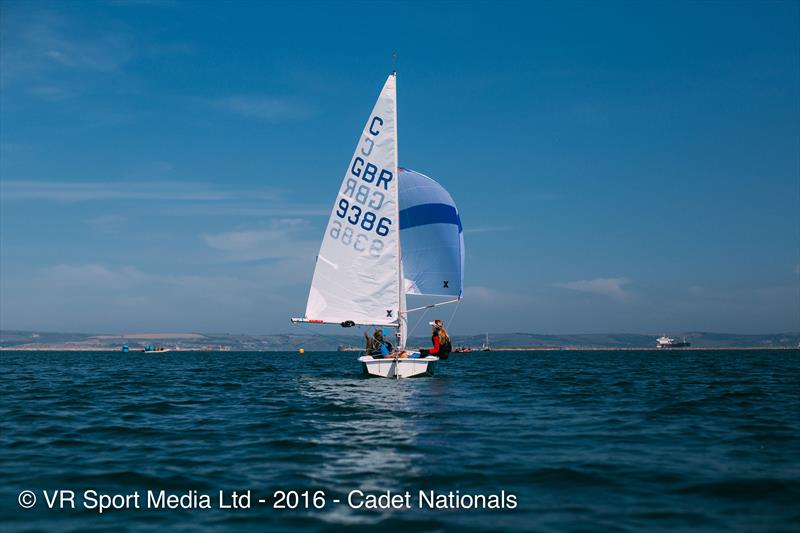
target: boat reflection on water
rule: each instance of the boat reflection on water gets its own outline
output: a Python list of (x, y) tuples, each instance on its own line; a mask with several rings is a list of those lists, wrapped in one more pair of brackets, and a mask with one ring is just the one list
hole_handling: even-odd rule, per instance
[[(329, 450), (330, 460), (309, 475), (327, 486), (339, 486), (343, 491), (355, 488), (346, 480), (354, 474), (361, 482), (358, 488), (365, 490), (384, 490), (393, 488), (385, 485), (387, 471), (401, 471), (413, 474), (414, 455), (423, 452), (417, 449), (417, 434), (413, 427), (413, 421), (402, 414), (413, 411), (412, 396), (414, 391), (407, 387), (397, 386), (394, 381), (359, 378), (309, 378), (305, 379), (299, 388), (300, 394), (313, 399), (314, 403), (325, 405), (326, 417), (311, 418), (312, 433), (317, 435), (314, 441)], [(374, 480), (363, 481), (370, 472), (376, 474)]]
[[(317, 458), (315, 468), (303, 472), (308, 481), (307, 485), (325, 490), (328, 499), (339, 498), (343, 504), (327, 506), (317, 517), (336, 524), (371, 524), (386, 519), (388, 512), (354, 510), (346, 505), (348, 493), (355, 489), (367, 492), (402, 491), (423, 488), (433, 452), (432, 443), (425, 441), (424, 434), (431, 435), (432, 429), (419, 410), (432, 396), (447, 395), (446, 379), (436, 378), (417, 385), (418, 380), (398, 382), (394, 380), (378, 380), (361, 377), (314, 377), (302, 376), (297, 391), (314, 405), (322, 406), (320, 416), (307, 417), (308, 430), (316, 449), (322, 456)], [(432, 409), (438, 412), (446, 410), (444, 406)]]

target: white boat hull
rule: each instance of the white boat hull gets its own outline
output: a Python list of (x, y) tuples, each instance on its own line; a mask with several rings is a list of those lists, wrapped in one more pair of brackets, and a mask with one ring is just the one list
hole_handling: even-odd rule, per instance
[(376, 359), (370, 356), (363, 356), (358, 359), (362, 364), (364, 374), (368, 376), (391, 378), (395, 379), (417, 377), (432, 376), (434, 371), (434, 363), (440, 359), (434, 356), (429, 356), (418, 358), (386, 358)]

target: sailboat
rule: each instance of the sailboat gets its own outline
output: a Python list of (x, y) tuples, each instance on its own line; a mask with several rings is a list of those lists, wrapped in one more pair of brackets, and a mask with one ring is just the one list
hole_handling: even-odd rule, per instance
[[(338, 324), (344, 327), (361, 326), (396, 329), (396, 350), (385, 357), (362, 356), (358, 358), (365, 375), (390, 378), (403, 378), (433, 375), (434, 365), (438, 357), (406, 349), (409, 312), (460, 302), (462, 297), (464, 256), (463, 231), (459, 214), (452, 197), (442, 186), (430, 177), (398, 166), (396, 73), (392, 72), (388, 77), (365, 125), (338, 192), (317, 257), (304, 317), (291, 319), (292, 323)], [(413, 309), (407, 309), (406, 294), (431, 296), (448, 299)]]
[(483, 343), (482, 347), (482, 351), (491, 351), (490, 345), (489, 342), (489, 335), (490, 334), (486, 333), (484, 345)]

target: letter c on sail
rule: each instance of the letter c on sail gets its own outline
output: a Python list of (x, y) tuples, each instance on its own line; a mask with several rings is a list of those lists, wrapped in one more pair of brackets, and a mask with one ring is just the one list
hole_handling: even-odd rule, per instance
[(379, 125), (383, 125), (383, 119), (377, 116), (375, 116), (372, 120), (369, 129), (369, 133), (375, 136), (379, 135), (380, 131), (380, 129), (375, 130), (376, 121)]

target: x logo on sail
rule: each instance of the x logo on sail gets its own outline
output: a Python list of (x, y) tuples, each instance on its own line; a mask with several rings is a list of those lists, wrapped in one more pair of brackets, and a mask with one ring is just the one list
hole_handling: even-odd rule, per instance
[(388, 317), (392, 317), (392, 310), (386, 310), (386, 316)]
[(444, 280), (443, 283), (443, 288), (449, 288), (448, 283), (449, 285), (449, 281), (448, 280)]

